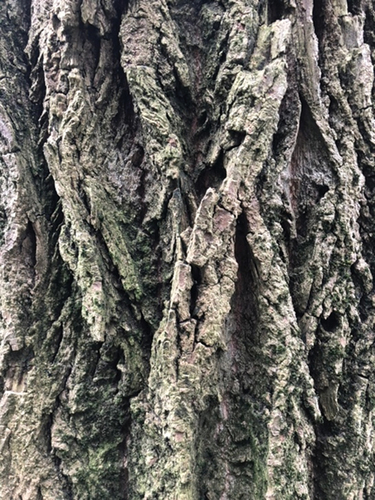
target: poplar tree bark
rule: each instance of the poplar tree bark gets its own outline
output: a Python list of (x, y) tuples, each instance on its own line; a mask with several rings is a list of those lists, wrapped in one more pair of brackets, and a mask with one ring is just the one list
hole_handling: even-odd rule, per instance
[(297, 500), (374, 500), (375, 304), (373, 277), (375, 270), (375, 133), (374, 104), (375, 13), (371, 0), (206, 0), (0, 0), (0, 499), (5, 500)]

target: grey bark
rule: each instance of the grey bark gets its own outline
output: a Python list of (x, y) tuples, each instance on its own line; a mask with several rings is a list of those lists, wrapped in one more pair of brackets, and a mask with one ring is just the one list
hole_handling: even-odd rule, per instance
[(375, 137), (374, 104), (375, 9), (369, 0), (168, 0), (1, 0), (0, 13), (0, 498), (4, 500), (151, 500), (374, 499), (374, 291)]

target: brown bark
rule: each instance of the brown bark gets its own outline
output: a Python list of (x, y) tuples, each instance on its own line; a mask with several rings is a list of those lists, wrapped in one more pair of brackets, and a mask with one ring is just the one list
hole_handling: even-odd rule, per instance
[(374, 220), (374, 9), (370, 1), (344, 0), (214, 0), (3, 0), (0, 5), (0, 328), (0, 498), (13, 500), (158, 499), (191, 500), (286, 499), (375, 499), (374, 478)]

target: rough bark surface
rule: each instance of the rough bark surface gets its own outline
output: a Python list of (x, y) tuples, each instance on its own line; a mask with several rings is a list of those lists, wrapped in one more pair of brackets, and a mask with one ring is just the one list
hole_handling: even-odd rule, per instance
[(375, 235), (374, 6), (367, 0), (122, 0), (0, 0), (0, 288), (1, 292), (0, 401), (0, 498), (4, 500), (219, 500), (374, 499), (374, 407)]

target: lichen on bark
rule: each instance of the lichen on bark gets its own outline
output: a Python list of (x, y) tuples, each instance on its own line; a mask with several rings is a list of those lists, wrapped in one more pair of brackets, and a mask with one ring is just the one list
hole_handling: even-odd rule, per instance
[(197, 499), (371, 499), (374, 495), (374, 350), (374, 222), (374, 10), (371, 2), (222, 0), (3, 0), (0, 6), (0, 448), (0, 498), (15, 500)]

